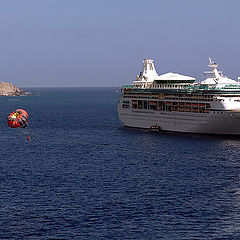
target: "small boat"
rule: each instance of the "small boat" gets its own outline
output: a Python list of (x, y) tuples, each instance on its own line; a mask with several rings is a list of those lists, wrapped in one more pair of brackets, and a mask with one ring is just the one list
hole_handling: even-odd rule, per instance
[(155, 132), (159, 131), (160, 129), (160, 128), (157, 124), (155, 125), (154, 125), (150, 127), (150, 131)]

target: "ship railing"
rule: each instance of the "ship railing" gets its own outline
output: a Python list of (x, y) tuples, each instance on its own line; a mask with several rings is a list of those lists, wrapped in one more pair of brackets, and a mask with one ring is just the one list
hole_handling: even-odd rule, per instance
[(135, 87), (132, 85), (123, 85), (122, 88), (125, 89), (131, 89)]
[(231, 85), (226, 85), (222, 88), (225, 89), (240, 89), (240, 86), (239, 85), (229, 84)]
[(184, 89), (195, 90), (205, 90), (212, 89), (208, 86), (198, 85), (200, 86), (188, 86), (184, 87)]
[(162, 84), (152, 84), (154, 85), (150, 86), (150, 88), (155, 89), (184, 89), (184, 86), (182, 85), (177, 85), (171, 84), (173, 85), (169, 84), (169, 85), (164, 84), (166, 85)]

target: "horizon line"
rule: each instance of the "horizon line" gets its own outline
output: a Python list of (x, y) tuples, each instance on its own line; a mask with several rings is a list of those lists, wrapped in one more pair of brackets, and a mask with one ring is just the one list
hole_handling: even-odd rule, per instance
[(121, 88), (121, 86), (18, 86), (18, 88)]

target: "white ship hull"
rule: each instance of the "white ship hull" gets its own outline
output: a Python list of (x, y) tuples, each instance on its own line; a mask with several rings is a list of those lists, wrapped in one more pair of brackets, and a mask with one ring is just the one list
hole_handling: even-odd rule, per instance
[(240, 135), (240, 112), (223, 111), (219, 111), (208, 113), (176, 112), (156, 111), (148, 110), (144, 109), (144, 110), (123, 109), (119, 107), (118, 110), (119, 118), (124, 126), (140, 128), (149, 129), (154, 126), (158, 126), (160, 130), (190, 133), (219, 134)]

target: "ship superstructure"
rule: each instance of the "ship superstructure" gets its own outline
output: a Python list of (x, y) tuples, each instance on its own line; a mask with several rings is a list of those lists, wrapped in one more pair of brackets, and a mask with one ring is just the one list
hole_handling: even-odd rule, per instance
[(240, 83), (225, 76), (218, 69), (218, 65), (209, 58), (209, 66), (212, 71), (206, 72), (207, 78), (203, 81), (199, 83), (195, 82), (195, 78), (171, 72), (160, 75), (156, 72), (152, 59), (143, 59), (143, 69), (132, 84), (122, 86), (122, 94), (118, 106), (118, 110), (119, 118), (125, 126), (151, 129), (151, 128), (171, 131), (197, 133), (222, 134), (240, 134)]

